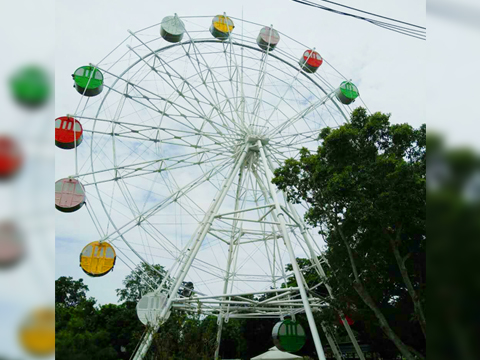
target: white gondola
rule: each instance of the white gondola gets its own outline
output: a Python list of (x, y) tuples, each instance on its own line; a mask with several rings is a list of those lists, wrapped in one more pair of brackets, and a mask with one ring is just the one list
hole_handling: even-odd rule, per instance
[(163, 320), (160, 317), (162, 312), (165, 308), (167, 303), (167, 297), (164, 293), (159, 293), (151, 292), (143, 296), (137, 304), (136, 309), (138, 318), (144, 325), (151, 324), (158, 324), (160, 320), (165, 321), (169, 318), (171, 311), (169, 310), (166, 314)]
[(261, 29), (257, 38), (257, 43), (260, 48), (265, 51), (270, 50), (268, 51), (272, 51), (278, 44), (280, 40), (280, 36), (277, 30), (273, 29), (272, 27), (268, 27), (266, 26)]
[(181, 41), (185, 32), (185, 26), (183, 22), (176, 16), (167, 16), (162, 20), (160, 33), (163, 38), (167, 41), (172, 43), (176, 43)]

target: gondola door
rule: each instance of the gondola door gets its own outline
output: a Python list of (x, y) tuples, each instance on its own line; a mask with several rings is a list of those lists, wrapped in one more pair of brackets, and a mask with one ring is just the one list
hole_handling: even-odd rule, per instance
[(101, 269), (103, 265), (103, 250), (104, 250), (101, 246), (97, 245), (94, 248), (94, 255), (91, 260), (92, 262), (91, 266), (92, 272), (93, 273), (97, 274)]
[(63, 182), (62, 192), (59, 205), (62, 207), (70, 207), (73, 202), (74, 193), (75, 187), (75, 183), (73, 182)]

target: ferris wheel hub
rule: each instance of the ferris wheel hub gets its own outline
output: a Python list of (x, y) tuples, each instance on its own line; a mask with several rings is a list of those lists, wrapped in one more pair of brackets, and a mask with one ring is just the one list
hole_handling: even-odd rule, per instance
[(249, 152), (259, 152), (258, 141), (260, 141), (262, 145), (262, 146), (266, 146), (269, 142), (269, 139), (263, 136), (256, 134), (254, 135), (250, 135), (246, 137), (246, 144), (249, 144)]
[(259, 140), (261, 141), (262, 145), (263, 146), (268, 144), (269, 140), (268, 138), (262, 136), (256, 135), (251, 135), (247, 137), (247, 141), (246, 142), (250, 144), (255, 146), (257, 145)]

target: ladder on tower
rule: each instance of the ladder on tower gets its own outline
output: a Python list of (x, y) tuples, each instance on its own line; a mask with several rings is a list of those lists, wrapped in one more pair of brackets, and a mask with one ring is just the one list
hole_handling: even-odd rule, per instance
[(331, 349), (334, 354), (335, 358), (338, 360), (344, 360), (344, 357), (336, 339), (334, 335), (333, 337), (332, 335), (327, 327), (323, 321), (321, 325)]

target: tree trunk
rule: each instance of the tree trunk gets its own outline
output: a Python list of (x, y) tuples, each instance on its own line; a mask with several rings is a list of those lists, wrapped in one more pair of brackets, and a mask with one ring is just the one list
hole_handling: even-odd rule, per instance
[(389, 238), (392, 249), (397, 263), (403, 280), (407, 288), (409, 294), (412, 299), (414, 306), (414, 310), (423, 333), (426, 339), (427, 335), (426, 324), (426, 319), (417, 293), (415, 290), (408, 274), (408, 271), (405, 265), (406, 258), (402, 259), (399, 251), (398, 244), (399, 236), (400, 238), (401, 228), (397, 232), (397, 239), (395, 240), (390, 237)]
[(353, 283), (354, 288), (364, 302), (373, 312), (379, 321), (381, 329), (390, 340), (394, 343), (397, 348), (405, 358), (407, 360), (415, 360), (415, 356), (391, 328), (383, 314), (373, 300), (368, 291), (363, 285), (359, 277), (352, 250), (341, 228), (337, 223), (335, 227), (343, 241), (347, 249), (348, 255), (355, 279)]
[(374, 313), (380, 323), (380, 327), (386, 335), (395, 345), (399, 350), (404, 357), (408, 360), (415, 360), (415, 357), (409, 349), (409, 347), (405, 344), (403, 342), (393, 330), (392, 330), (385, 317), (373, 300), (368, 292), (360, 281), (355, 280), (353, 285), (356, 291), (365, 303)]

